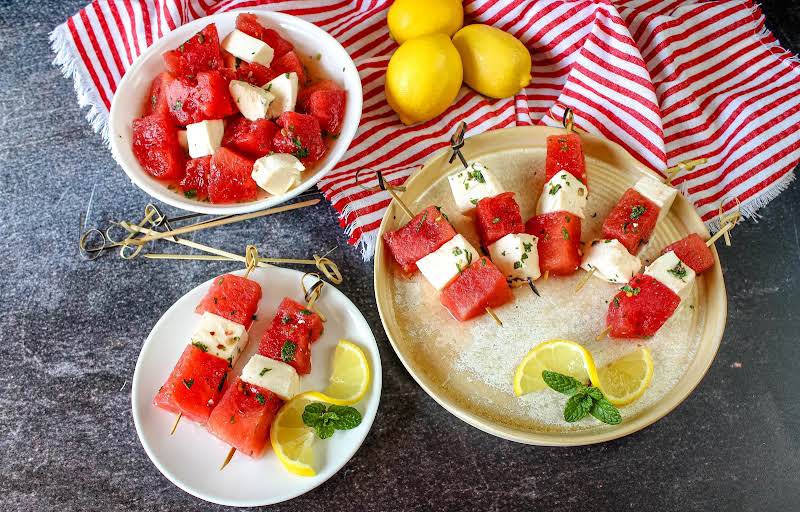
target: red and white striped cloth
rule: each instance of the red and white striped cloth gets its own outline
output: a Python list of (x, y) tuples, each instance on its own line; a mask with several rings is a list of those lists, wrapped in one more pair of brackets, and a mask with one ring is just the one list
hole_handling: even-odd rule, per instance
[(120, 0), (93, 2), (51, 33), (56, 65), (74, 79), (80, 105), (89, 107), (88, 118), (96, 130), (105, 133), (109, 106), (117, 84), (134, 59), (158, 37), (184, 23), (214, 13), (242, 7), (260, 7), (301, 16), (328, 31), (347, 48), (359, 70), (364, 90), (364, 112), (355, 140), (339, 165), (318, 186), (339, 212), (352, 244), (360, 245), (366, 258), (372, 254), (380, 221), (390, 198), (386, 192), (368, 192), (355, 185), (355, 172), (364, 167), (382, 171), (389, 180), (398, 185), (427, 158), (444, 147), (456, 123), (464, 119), (469, 125), (469, 135), (504, 127), (535, 124), (558, 125), (548, 114), (560, 119), (560, 103), (576, 110), (576, 126), (621, 144), (641, 162), (658, 171), (689, 158), (708, 157), (710, 163), (674, 180), (712, 227), (720, 203), (740, 199), (743, 215), (750, 216), (789, 185), (800, 156), (800, 64), (765, 28), (763, 15), (752, 1), (625, 0), (611, 1), (529, 0), (514, 1), (468, 0), (464, 5), (468, 20), (492, 25), (514, 34), (527, 45), (533, 57), (532, 83), (513, 98), (491, 101), (464, 87), (453, 105), (438, 118), (412, 127), (403, 126), (388, 105), (383, 94), (385, 69), (396, 45), (391, 39), (385, 22), (390, 0), (322, 1), (291, 0), (271, 2), (240, 0)]

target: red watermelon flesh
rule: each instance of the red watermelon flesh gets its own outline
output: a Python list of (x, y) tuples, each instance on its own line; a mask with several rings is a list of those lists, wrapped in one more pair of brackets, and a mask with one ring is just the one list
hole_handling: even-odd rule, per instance
[(193, 76), (199, 72), (219, 69), (223, 64), (219, 38), (215, 24), (211, 23), (177, 48), (164, 53), (163, 57), (167, 70), (171, 73), (178, 76)]
[(229, 203), (256, 200), (258, 193), (258, 187), (251, 175), (254, 161), (229, 149), (222, 147), (215, 152), (211, 159), (211, 166), (208, 183), (208, 198), (213, 203)]
[(611, 327), (609, 334), (612, 338), (635, 339), (648, 338), (654, 335), (671, 316), (680, 303), (680, 297), (669, 288), (651, 276), (640, 274), (633, 277), (626, 287), (618, 293), (609, 304), (606, 320), (606, 325)]
[(477, 227), (484, 247), (488, 247), (501, 238), (511, 233), (522, 233), (525, 229), (522, 219), (519, 206), (515, 200), (513, 192), (505, 192), (493, 197), (481, 199), (476, 205), (476, 215)]
[(309, 86), (302, 88), (298, 93), (296, 105), (299, 111), (307, 113), (308, 101), (312, 94), (319, 91), (342, 90), (333, 80), (321, 80)]
[(526, 232), (538, 238), (539, 265), (542, 272), (548, 271), (556, 275), (569, 275), (577, 269), (581, 262), (580, 246), (581, 226), (581, 219), (568, 212), (554, 212), (535, 216), (526, 223)]
[(148, 95), (145, 102), (144, 117), (155, 113), (162, 114), (169, 114), (169, 105), (166, 92), (169, 84), (174, 78), (169, 73), (163, 72), (156, 76), (152, 82)]
[(305, 69), (301, 61), (294, 51), (290, 51), (280, 57), (273, 60), (271, 64), (272, 69), (279, 73), (286, 73), (293, 72), (297, 74), (298, 82), (301, 87), (305, 84), (306, 78)]
[(293, 45), (280, 36), (277, 31), (267, 28), (260, 24), (256, 16), (250, 13), (242, 13), (237, 16), (236, 23), (236, 28), (241, 31), (251, 36), (259, 39), (268, 44), (274, 50), (274, 57), (279, 57), (293, 50)]
[(231, 274), (227, 274), (214, 279), (211, 287), (196, 309), (197, 314), (209, 312), (228, 319), (233, 322), (239, 323), (247, 328), (250, 326), (262, 295), (261, 285), (252, 280)]
[(574, 133), (552, 135), (547, 137), (546, 170), (545, 181), (548, 181), (562, 170), (568, 172), (588, 187), (586, 174), (585, 161), (580, 136)]
[(158, 179), (165, 180), (179, 180), (183, 177), (185, 170), (185, 158), (184, 151), (179, 144), (177, 129), (168, 115), (162, 114), (154, 114), (133, 121), (133, 149), (134, 155), (147, 173)]
[(327, 148), (322, 137), (319, 123), (315, 117), (290, 111), (283, 113), (277, 120), (277, 124), (282, 128), (276, 134), (273, 140), (273, 151), (292, 154), (300, 160), (304, 165), (309, 166), (321, 158), (325, 153)]
[(313, 93), (308, 100), (306, 110), (311, 115), (315, 117), (319, 122), (321, 129), (328, 134), (334, 135), (338, 135), (341, 131), (345, 113), (346, 103), (346, 92), (342, 90), (322, 90)]
[(404, 226), (394, 231), (387, 232), (382, 236), (390, 253), (405, 272), (412, 273), (417, 270), (416, 262), (436, 250), (457, 234), (443, 213), (435, 206), (429, 206), (418, 214)]
[(223, 51), (223, 57), (226, 67), (219, 70), (228, 82), (231, 80), (238, 80), (246, 82), (256, 86), (261, 87), (280, 74), (270, 68), (257, 63), (249, 63), (236, 58), (227, 52)]
[(272, 149), (272, 141), (278, 129), (274, 122), (267, 119), (259, 119), (255, 121), (251, 121), (241, 116), (236, 116), (228, 121), (226, 125), (224, 135), (222, 141), (222, 145), (236, 150), (246, 155), (256, 159), (269, 153)]
[(683, 239), (673, 243), (663, 249), (662, 254), (672, 251), (674, 251), (677, 257), (686, 265), (699, 274), (713, 267), (715, 261), (713, 254), (710, 249), (699, 235), (692, 233)]
[(639, 249), (639, 245), (648, 241), (657, 223), (659, 212), (659, 207), (631, 187), (623, 195), (604, 221), (602, 227), (603, 239), (616, 239), (625, 246), (630, 253), (635, 255)]
[(184, 177), (180, 183), (180, 187), (187, 198), (203, 200), (208, 196), (208, 178), (210, 170), (210, 166), (211, 156), (201, 157), (202, 158), (191, 159), (186, 162), (186, 171)]
[(207, 427), (210, 432), (221, 440), (234, 447), (239, 452), (252, 457), (259, 457), (263, 452), (269, 438), (269, 432), (273, 419), (284, 402), (278, 396), (266, 389), (247, 383), (236, 377), (228, 387), (217, 406), (209, 416)]
[(496, 308), (513, 299), (513, 295), (502, 272), (486, 257), (482, 257), (469, 266), (451, 283), (442, 290), (440, 300), (443, 306), (459, 321), (466, 321), (483, 313), (487, 307)]
[(208, 353), (193, 345), (188, 344), (172, 371), (166, 382), (159, 390), (154, 400), (154, 405), (173, 413), (182, 413), (185, 417), (201, 424), (206, 424), (211, 412), (218, 403), (223, 392), (229, 366), (227, 361)]
[(311, 369), (311, 329), (309, 325), (296, 322), (282, 323), (283, 316), (275, 316), (270, 327), (264, 334), (260, 342), (258, 352), (262, 355), (288, 364), (294, 367), (298, 374), (303, 375), (310, 373)]
[(302, 304), (295, 301), (290, 298), (286, 297), (280, 304), (272, 323), (279, 323), (283, 325), (306, 325), (309, 329), (310, 341), (315, 342), (322, 335), (324, 328), (323, 321), (319, 315)]
[(181, 77), (171, 81), (167, 88), (167, 99), (172, 117), (178, 125), (183, 126), (205, 120), (221, 119), (238, 112), (228, 90), (229, 81), (220, 71), (206, 71), (197, 73), (196, 78)]

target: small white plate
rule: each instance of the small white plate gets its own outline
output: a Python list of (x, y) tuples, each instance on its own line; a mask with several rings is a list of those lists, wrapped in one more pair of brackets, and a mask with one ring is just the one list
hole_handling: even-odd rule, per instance
[[(339, 162), (350, 145), (360, 121), (362, 110), (362, 87), (358, 71), (346, 50), (329, 34), (315, 25), (297, 17), (256, 7), (235, 10), (198, 19), (180, 27), (165, 35), (142, 53), (124, 75), (117, 88), (112, 101), (109, 118), (109, 140), (114, 157), (135, 185), (153, 197), (173, 206), (198, 213), (215, 214), (241, 214), (275, 206), (295, 197), (313, 186)], [(324, 158), (313, 166), (313, 174), (305, 173), (303, 182), (285, 194), (271, 197), (263, 190), (255, 201), (227, 204), (215, 204), (187, 198), (167, 188), (165, 183), (156, 179), (143, 170), (132, 151), (132, 121), (140, 115), (153, 78), (165, 70), (161, 54), (177, 47), (207, 25), (215, 23), (221, 39), (235, 28), (236, 16), (242, 12), (252, 12), (264, 26), (275, 29), (292, 43), (301, 58), (320, 55), (318, 65), (325, 75), (343, 86), (347, 93), (347, 104), (341, 133), (328, 150)]]
[[(366, 397), (355, 406), (363, 415), (363, 422), (353, 430), (337, 431), (331, 439), (317, 441), (319, 457), (316, 477), (303, 477), (290, 474), (282, 465), (269, 446), (261, 458), (253, 459), (237, 453), (223, 472), (219, 469), (230, 447), (206, 431), (203, 427), (185, 419), (181, 420), (174, 435), (169, 435), (175, 416), (151, 405), (158, 388), (164, 383), (187, 343), (200, 317), (193, 311), (211, 285), (210, 280), (193, 289), (176, 302), (160, 319), (145, 342), (138, 359), (132, 383), (132, 410), (137, 433), (146, 452), (157, 468), (178, 487), (201, 499), (224, 505), (245, 507), (267, 505), (285, 501), (310, 491), (327, 480), (349, 461), (361, 445), (370, 429), (378, 408), (382, 383), (379, 351), (370, 327), (360, 312), (346, 296), (326, 282), (316, 306), (326, 317), (324, 334), (312, 347), (312, 373), (301, 378), (301, 390), (324, 390), (329, 379), (333, 354), (339, 339), (346, 338), (361, 347), (369, 359), (373, 381)], [(264, 295), (259, 305), (257, 319), (250, 328), (251, 340), (232, 373), (237, 376), (250, 356), (256, 352), (262, 334), (268, 327), (281, 300), (287, 296), (302, 303), (300, 280), (303, 274), (294, 270), (272, 267), (255, 269), (249, 277), (261, 285)]]

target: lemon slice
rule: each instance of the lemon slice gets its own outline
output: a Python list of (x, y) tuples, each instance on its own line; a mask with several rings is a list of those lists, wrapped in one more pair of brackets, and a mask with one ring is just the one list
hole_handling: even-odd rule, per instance
[(613, 405), (627, 405), (638, 399), (650, 385), (654, 369), (652, 358), (649, 349), (641, 347), (636, 350), (614, 361), (598, 370), (598, 380), (593, 380)]
[(302, 416), (305, 406), (317, 400), (305, 393), (296, 396), (281, 408), (272, 424), (270, 431), (270, 438), (271, 444), (277, 456), (287, 470), (294, 474), (302, 476), (313, 476), (317, 474), (314, 465), (314, 448), (315, 434), (314, 429), (307, 426), (303, 423)]
[(521, 396), (525, 394), (542, 390), (548, 387), (542, 379), (542, 373), (545, 369), (573, 377), (586, 384), (597, 381), (597, 371), (591, 354), (579, 344), (569, 340), (551, 340), (538, 345), (528, 352), (516, 369), (513, 386), (516, 395)]
[(371, 381), (370, 367), (366, 356), (362, 349), (352, 342), (342, 339), (338, 344), (335, 350), (333, 362), (333, 368), (328, 387), (322, 392), (310, 392), (306, 395), (317, 400), (339, 405), (350, 405), (359, 401), (365, 396)]

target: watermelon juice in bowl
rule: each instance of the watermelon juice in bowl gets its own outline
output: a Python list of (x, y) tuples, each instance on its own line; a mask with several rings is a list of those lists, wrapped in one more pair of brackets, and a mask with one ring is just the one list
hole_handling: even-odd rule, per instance
[(323, 30), (294, 16), (261, 10), (248, 9), (214, 15), (191, 22), (162, 37), (143, 53), (123, 77), (112, 101), (109, 123), (109, 135), (113, 154), (133, 182), (148, 194), (172, 206), (199, 213), (220, 214), (246, 213), (275, 206), (309, 189), (336, 165), (353, 139), (361, 115), (362, 95), (359, 74), (345, 49)]

